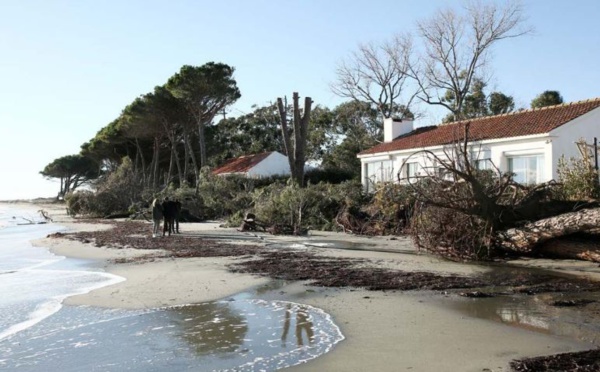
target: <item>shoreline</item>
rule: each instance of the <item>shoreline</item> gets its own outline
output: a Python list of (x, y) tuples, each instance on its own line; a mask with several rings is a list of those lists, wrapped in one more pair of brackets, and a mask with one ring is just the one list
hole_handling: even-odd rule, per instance
[[(155, 258), (153, 257), (166, 252), (161, 250), (146, 251), (130, 248), (115, 249), (84, 244), (71, 240), (50, 238), (46, 237), (32, 242), (34, 246), (46, 248), (54, 254), (67, 257), (91, 260), (99, 263), (105, 272), (125, 278), (122, 282), (91, 291), (87, 293), (68, 297), (62, 304), (75, 306), (82, 305), (110, 308), (135, 309), (146, 309), (205, 302), (217, 300), (236, 294), (254, 286), (267, 283), (270, 279), (249, 275), (236, 274), (229, 272), (226, 267), (236, 258), (226, 257), (196, 258)], [(66, 228), (68, 232), (91, 231), (110, 229), (111, 225), (82, 223), (75, 222), (64, 213), (50, 209), (54, 222)], [(114, 263), (114, 260), (146, 258), (147, 262)], [(149, 233), (152, 228), (149, 223)], [(215, 226), (209, 226), (211, 230)]]
[[(291, 300), (319, 308), (330, 314), (346, 338), (330, 352), (309, 362), (291, 368), (299, 371), (326, 370), (362, 371), (368, 369), (386, 371), (406, 370), (509, 371), (508, 363), (514, 359), (592, 349), (593, 345), (556, 336), (548, 335), (487, 320), (472, 318), (441, 305), (438, 295), (420, 292), (384, 292), (359, 289), (307, 287), (301, 282), (294, 282), (281, 288), (276, 300)], [(237, 257), (151, 258), (145, 262), (113, 263), (109, 260), (157, 255), (157, 251), (142, 251), (130, 248), (100, 248), (72, 240), (45, 238), (35, 241), (35, 245), (48, 248), (53, 253), (69, 257), (90, 259), (100, 262), (106, 272), (124, 277), (125, 281), (84, 294), (70, 297), (62, 304), (132, 309), (160, 307), (210, 301), (224, 298), (266, 283), (272, 279), (246, 274), (232, 273), (227, 270), (227, 264), (236, 262)], [(398, 253), (320, 248), (313, 248), (320, 256), (366, 258), (376, 261), (381, 267), (423, 270), (430, 268), (446, 273), (471, 274), (490, 270), (484, 266), (453, 263), (422, 254), (415, 254), (408, 242), (388, 239), (345, 236), (335, 233), (315, 232), (313, 239), (317, 241), (329, 241), (340, 238), (359, 244), (372, 244), (386, 251), (390, 246), (400, 247)], [(76, 223), (62, 211), (45, 204), (56, 224), (67, 227), (69, 232), (110, 228), (109, 225)], [(218, 228), (218, 224), (182, 224), (183, 233), (192, 232), (196, 235), (235, 234), (233, 229)], [(590, 266), (569, 262), (561, 272), (571, 271), (595, 276), (600, 274)], [(303, 237), (269, 237), (267, 244), (301, 242)], [(535, 261), (518, 264), (544, 267), (553, 264)]]

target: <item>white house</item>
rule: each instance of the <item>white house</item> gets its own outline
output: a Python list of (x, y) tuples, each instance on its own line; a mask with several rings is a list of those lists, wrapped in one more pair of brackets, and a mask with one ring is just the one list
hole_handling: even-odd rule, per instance
[(592, 143), (594, 137), (600, 137), (600, 98), (595, 99), (474, 119), (428, 127), (413, 128), (413, 122), (408, 120), (398, 121), (386, 119), (384, 123), (384, 142), (358, 154), (362, 166), (361, 177), (363, 184), (368, 191), (375, 182), (393, 181), (426, 175), (437, 168), (432, 156), (428, 156), (421, 151), (426, 150), (438, 156), (447, 157), (449, 147), (464, 137), (465, 128), (468, 123), (470, 151), (472, 158), (482, 167), (496, 167), (503, 172), (511, 172), (515, 174), (515, 181), (523, 183), (538, 183), (557, 178), (557, 165), (561, 156), (568, 158), (580, 156), (576, 143), (580, 138)]
[(276, 151), (257, 154), (247, 155), (234, 159), (230, 160), (220, 167), (213, 170), (212, 174), (219, 175), (240, 175), (251, 178), (256, 178), (267, 177), (277, 175), (290, 175), (290, 168), (287, 156)]

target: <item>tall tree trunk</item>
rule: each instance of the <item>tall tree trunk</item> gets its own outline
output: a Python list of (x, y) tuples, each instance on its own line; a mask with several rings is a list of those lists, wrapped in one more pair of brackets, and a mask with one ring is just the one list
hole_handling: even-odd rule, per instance
[(168, 173), (166, 177), (166, 182), (167, 186), (172, 181), (173, 177), (173, 167), (174, 163), (177, 168), (178, 175), (179, 179), (179, 184), (182, 185), (183, 184), (182, 173), (179, 156), (177, 149), (177, 132), (175, 128), (169, 121), (165, 119), (162, 122), (165, 133), (169, 142), (170, 148), (170, 157), (169, 168)]
[(173, 152), (175, 161), (175, 165), (176, 165), (179, 183), (180, 186), (184, 184), (185, 184), (185, 180), (183, 177), (183, 172), (182, 167), (180, 163), (180, 160), (179, 153), (176, 146), (173, 146)]
[[(176, 134), (175, 130), (167, 130), (168, 136), (171, 146), (171, 153), (172, 161), (174, 161), (177, 171), (180, 186), (185, 183), (182, 172), (182, 168), (180, 162), (179, 153), (177, 149), (177, 145)], [(169, 183), (172, 177), (172, 171), (170, 165), (169, 174)]]
[(281, 128), (291, 173), (291, 178), (299, 187), (303, 187), (304, 175), (305, 157), (307, 142), (308, 125), (309, 125), (312, 101), (311, 97), (305, 97), (304, 113), (301, 116), (299, 105), (299, 96), (297, 92), (293, 92), (293, 127), (294, 137), (293, 146), (288, 128), (287, 115), (287, 100), (285, 104), (281, 98), (277, 99)]
[(143, 153), (141, 147), (137, 138), (135, 138), (136, 150), (137, 148), (136, 154), (139, 154), (141, 162), (142, 178), (143, 182), (143, 186), (147, 186), (146, 171), (145, 159), (143, 155)]
[(277, 101), (280, 118), (280, 122), (282, 134), (286, 155), (288, 158), (292, 180), (295, 173), (295, 167), (296, 163), (293, 159), (294, 153), (290, 136), (288, 127), (287, 112), (287, 98), (285, 98), (285, 101), (278, 97)]
[(152, 185), (154, 188), (158, 188), (159, 178), (159, 171), (160, 149), (160, 144), (158, 136), (155, 136), (154, 140), (153, 157), (153, 165), (152, 174), (153, 180)]
[(165, 176), (165, 183), (167, 186), (171, 183), (172, 179), (173, 170), (175, 161), (175, 155), (173, 149), (173, 147), (171, 147), (169, 158), (169, 165), (167, 173)]
[(186, 138), (185, 144), (187, 147), (187, 151), (190, 158), (191, 159), (193, 168), (194, 168), (195, 182), (194, 184), (196, 188), (198, 187), (200, 178), (199, 175), (199, 169), (190, 139), (189, 132)]
[(188, 147), (189, 140), (188, 135), (185, 131), (184, 134), (184, 168), (183, 173), (184, 179), (180, 182), (182, 182), (187, 185), (187, 179), (189, 172), (189, 163), (188, 159), (190, 158), (189, 153), (189, 145)]
[(205, 125), (203, 120), (199, 120), (197, 125), (198, 133), (198, 137), (200, 161), (200, 167), (206, 166), (207, 162), (206, 152), (205, 135)]

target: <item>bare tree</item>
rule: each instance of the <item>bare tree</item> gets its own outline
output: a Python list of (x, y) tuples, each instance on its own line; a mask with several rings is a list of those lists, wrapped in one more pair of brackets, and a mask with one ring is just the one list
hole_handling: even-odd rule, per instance
[(332, 91), (338, 96), (372, 104), (376, 107), (383, 118), (397, 116), (401, 119), (407, 115), (412, 102), (416, 95), (416, 88), (410, 95), (407, 91), (412, 79), (410, 73), (410, 66), (413, 53), (413, 47), (411, 37), (406, 36), (396, 36), (392, 41), (379, 45), (373, 43), (360, 45), (357, 51), (353, 53), (348, 59), (340, 63), (336, 70), (337, 78), (335, 82), (331, 84)]
[(452, 112), (456, 118), (460, 121), (465, 98), (469, 93), (474, 78), (485, 80), (483, 73), (488, 62), (491, 48), (498, 42), (504, 39), (519, 37), (531, 31), (526, 25), (521, 4), (517, 1), (510, 0), (506, 2), (487, 2), (476, 0), (466, 3), (465, 14), (459, 14), (452, 9), (440, 10), (431, 18), (418, 23), (418, 32), (424, 44), (424, 52), (419, 65), (412, 66), (411, 70), (421, 89), (419, 98), (426, 103), (443, 106)]
[[(285, 101), (281, 98), (277, 98), (277, 104), (280, 117), (281, 128), (285, 146), (286, 153), (290, 166), (291, 175), (292, 179), (299, 187), (303, 187), (304, 172), (304, 168), (306, 160), (306, 154), (308, 127), (310, 119), (312, 100), (310, 97), (305, 97), (304, 111), (302, 115), (299, 106), (299, 96), (297, 92), (293, 92), (293, 132), (288, 129), (287, 106), (287, 100)], [(293, 134), (293, 142), (291, 137)]]

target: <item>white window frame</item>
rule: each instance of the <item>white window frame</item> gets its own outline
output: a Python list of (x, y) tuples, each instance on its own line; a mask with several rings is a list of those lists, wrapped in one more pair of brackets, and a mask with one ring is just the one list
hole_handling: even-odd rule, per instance
[(411, 180), (417, 178), (420, 174), (419, 170), (420, 166), (418, 162), (409, 162), (405, 163), (405, 178), (409, 180)]
[(470, 157), (473, 165), (475, 169), (482, 170), (489, 170), (493, 169), (491, 158), (491, 150), (482, 148), (472, 152)]
[[(523, 184), (540, 184), (544, 179), (545, 154), (541, 153), (534, 153), (536, 154), (506, 155), (508, 171), (514, 174), (514, 181)], [(524, 164), (518, 164), (518, 168), (515, 170), (515, 160), (524, 161)], [(535, 170), (532, 166), (531, 160), (535, 159)]]
[(394, 182), (393, 177), (394, 173), (393, 168), (393, 161), (390, 159), (382, 159), (382, 160), (367, 162), (366, 165), (366, 171), (367, 191), (372, 191), (370, 186), (382, 182)]

